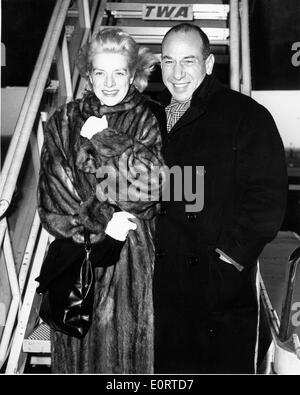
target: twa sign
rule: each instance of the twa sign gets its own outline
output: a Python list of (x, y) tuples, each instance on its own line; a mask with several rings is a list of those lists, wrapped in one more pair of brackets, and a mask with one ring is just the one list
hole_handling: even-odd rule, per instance
[(177, 5), (167, 4), (143, 4), (143, 19), (150, 20), (193, 20), (193, 12), (192, 5), (176, 4)]

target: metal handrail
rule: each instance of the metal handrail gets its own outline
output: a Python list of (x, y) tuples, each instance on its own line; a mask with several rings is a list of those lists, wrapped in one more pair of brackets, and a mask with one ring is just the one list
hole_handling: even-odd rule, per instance
[(38, 284), (35, 280), (39, 274), (43, 259), (44, 254), (48, 243), (49, 237), (48, 232), (44, 229), (42, 229), (38, 244), (37, 249), (32, 266), (29, 277), (28, 282), (29, 286), (27, 288), (24, 298), (23, 305), (26, 307), (21, 310), (17, 325), (15, 332), (18, 336), (15, 336), (12, 344), (10, 353), (7, 364), (6, 371), (7, 374), (17, 373), (18, 364), (17, 363), (22, 348), (22, 344), (25, 336), (28, 322), (31, 310), (31, 308), (27, 308), (27, 306), (32, 306), (35, 294), (36, 288)]
[(261, 292), (260, 292), (262, 300), (263, 305), (267, 314), (267, 319), (269, 323), (269, 327), (270, 327), (273, 338), (277, 338), (279, 333), (280, 323), (276, 310), (273, 307), (269, 297), (268, 294), (265, 284), (261, 275), (260, 276), (260, 288)]
[(101, 0), (100, 7), (98, 12), (96, 16), (96, 18), (94, 24), (94, 31), (97, 31), (101, 27), (104, 15), (105, 7), (106, 9), (107, 0)]
[[(91, 22), (90, 15), (89, 4), (88, 0), (82, 0), (81, 6), (82, 16), (82, 24), (85, 28), (85, 31), (81, 42), (81, 46), (85, 44), (89, 36), (90, 31), (91, 27)], [(75, 92), (75, 88), (79, 78), (80, 78), (80, 74), (78, 69), (79, 68), (75, 67), (72, 77), (72, 79), (71, 83), (74, 90)], [(79, 82), (80, 84), (80, 79)]]
[(243, 93), (249, 96), (251, 95), (252, 86), (251, 81), (251, 72), (250, 49), (250, 45), (249, 22), (249, 0), (241, 0), (241, 7), (240, 11), (241, 15), (241, 41), (242, 73), (242, 93)]
[(291, 310), (292, 304), (292, 299), (294, 290), (297, 268), (300, 261), (300, 247), (298, 247), (291, 255), (288, 262), (288, 269), (286, 287), (286, 293), (284, 298), (281, 316), (281, 323), (279, 333), (279, 341), (283, 342), (287, 341), (289, 337), (290, 319)]
[(230, 0), (230, 13), (229, 17), (230, 35), (230, 43), (229, 47), (230, 55), (230, 87), (236, 91), (240, 91), (240, 40), (239, 29), (240, 31), (239, 24), (239, 0)]
[(16, 148), (22, 129), (24, 121), (30, 105), (33, 93), (35, 91), (37, 82), (48, 47), (49, 42), (51, 38), (55, 25), (58, 16), (60, 11), (61, 4), (64, 0), (58, 0), (53, 11), (43, 43), (37, 60), (35, 66), (24, 100), (22, 106), (15, 129), (6, 154), (4, 163), (1, 172), (0, 189), (0, 193), (2, 193), (7, 177), (9, 169), (13, 161)]
[(16, 185), (19, 174), (30, 136), (32, 129), (38, 110), (44, 90), (54, 55), (66, 17), (71, 0), (65, 0), (63, 1), (59, 1), (59, 10), (56, 22), (54, 26), (42, 65), (37, 80), (34, 91), (31, 97), (30, 104), (24, 120), (23, 126), (14, 151), (14, 157), (11, 163), (5, 180), (0, 202), (0, 216), (3, 216), (9, 207)]
[[(21, 297), (19, 287), (14, 261), (14, 257), (7, 230), (6, 229), (4, 240), (4, 250), (6, 251), (5, 258), (10, 286), (11, 286), (12, 299), (10, 305), (6, 321), (6, 324), (2, 336), (0, 346), (0, 369), (4, 363), (6, 359), (12, 332), (15, 321), (21, 301)], [(6, 219), (2, 220), (6, 222)], [(3, 221), (1, 225), (3, 226)]]
[(31, 260), (33, 255), (39, 230), (40, 228), (40, 220), (39, 215), (37, 210), (35, 214), (31, 228), (24, 254), (20, 268), (18, 279), (20, 293), (22, 296), (24, 289), (29, 269)]

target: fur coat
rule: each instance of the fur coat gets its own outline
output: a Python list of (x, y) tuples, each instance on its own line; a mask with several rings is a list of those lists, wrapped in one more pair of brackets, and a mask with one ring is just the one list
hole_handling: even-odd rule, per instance
[[(112, 107), (102, 106), (94, 93), (89, 92), (82, 98), (59, 108), (49, 120), (45, 128), (38, 193), (38, 209), (42, 224), (48, 232), (58, 238), (76, 238), (84, 228), (88, 229), (94, 237), (92, 241), (97, 242), (105, 239), (105, 229), (115, 210), (127, 210), (137, 217), (137, 230), (129, 232), (117, 264), (110, 267), (96, 269), (96, 282), (94, 308), (94, 319), (89, 332), (84, 339), (80, 340), (52, 331), (52, 370), (56, 373), (151, 373), (153, 368), (153, 321), (152, 298), (152, 278), (154, 257), (153, 236), (153, 219), (157, 203), (151, 199), (130, 202), (117, 194), (102, 201), (101, 180), (97, 180), (97, 171), (103, 164), (107, 164), (119, 174), (123, 172), (117, 159), (126, 157), (122, 164), (130, 171), (149, 172), (152, 165), (162, 165), (161, 150), (161, 140), (158, 120), (163, 120), (163, 111), (160, 106), (139, 93), (135, 88), (131, 87), (125, 99), (119, 104)], [(108, 127), (101, 134), (97, 133), (90, 141), (80, 135), (81, 128), (90, 116), (99, 117), (107, 117)], [(154, 182), (159, 186), (160, 176)]]

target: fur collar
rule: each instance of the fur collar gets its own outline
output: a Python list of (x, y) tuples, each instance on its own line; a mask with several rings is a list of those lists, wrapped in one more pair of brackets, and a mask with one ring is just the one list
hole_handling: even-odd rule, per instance
[(85, 120), (91, 116), (101, 117), (104, 115), (122, 112), (131, 110), (145, 101), (145, 97), (139, 93), (135, 87), (132, 84), (126, 96), (122, 102), (114, 106), (101, 105), (100, 101), (97, 97), (94, 92), (90, 91), (86, 92), (82, 100), (81, 105), (81, 111), (82, 115)]

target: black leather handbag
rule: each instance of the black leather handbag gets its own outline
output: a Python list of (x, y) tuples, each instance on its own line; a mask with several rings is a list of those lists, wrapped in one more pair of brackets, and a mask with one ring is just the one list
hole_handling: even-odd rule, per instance
[(114, 240), (107, 236), (104, 242), (90, 245), (88, 236), (85, 236), (85, 244), (78, 244), (69, 239), (56, 239), (50, 245), (45, 259), (43, 263), (40, 276), (35, 280), (41, 283), (36, 292), (43, 294), (39, 314), (43, 321), (51, 327), (52, 329), (77, 338), (83, 338), (87, 333), (92, 322), (93, 314), (93, 307), (95, 284), (95, 267), (99, 266), (104, 267), (115, 264), (119, 258), (120, 252), (124, 243)]
[[(39, 313), (42, 320), (46, 323), (53, 329), (74, 337), (81, 338), (85, 336), (89, 329), (92, 321), (94, 294), (94, 270), (91, 263), (90, 256), (91, 249), (88, 241), (86, 239), (85, 245), (80, 246), (77, 250), (78, 254), (68, 267), (51, 283), (43, 295)], [(50, 246), (46, 259), (53, 260), (58, 253), (57, 248), (59, 243), (55, 240)]]

